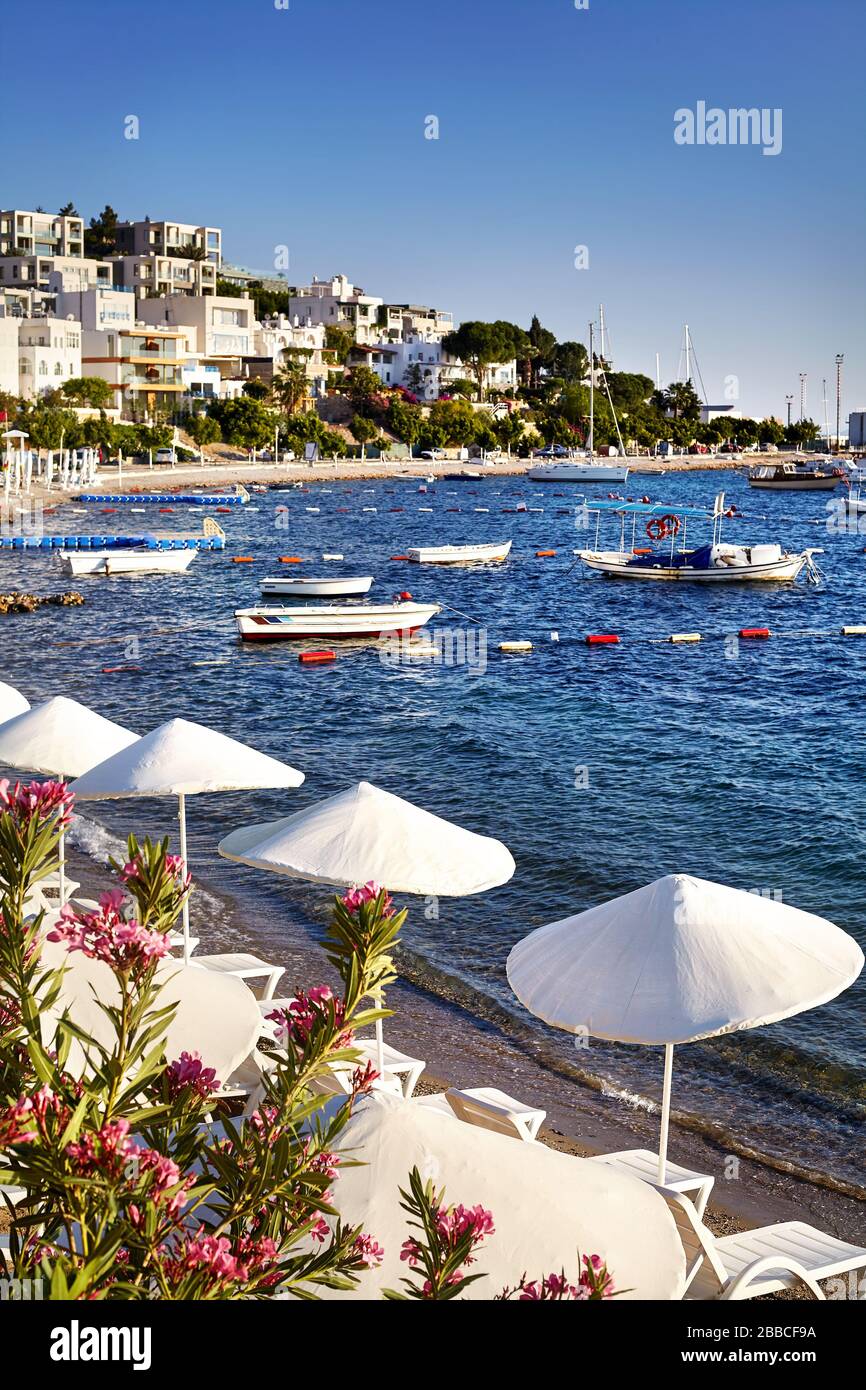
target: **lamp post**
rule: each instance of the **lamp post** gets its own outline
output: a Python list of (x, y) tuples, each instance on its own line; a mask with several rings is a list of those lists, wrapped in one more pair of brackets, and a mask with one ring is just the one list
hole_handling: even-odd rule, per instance
[(801, 421), (805, 419), (805, 400), (807, 373), (803, 372), (799, 374), (800, 388), (800, 411), (799, 418)]
[(785, 397), (787, 409), (787, 425), (790, 430), (791, 424), (791, 414), (793, 398), (793, 394), (789, 394)]
[(840, 448), (841, 401), (842, 375), (842, 367), (844, 359), (844, 354), (836, 354), (835, 360), (836, 364), (836, 451), (838, 452)]

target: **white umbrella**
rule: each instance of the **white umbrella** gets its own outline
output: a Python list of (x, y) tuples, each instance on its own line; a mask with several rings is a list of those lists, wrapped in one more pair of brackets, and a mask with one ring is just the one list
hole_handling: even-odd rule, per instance
[(665, 1180), (674, 1045), (775, 1022), (831, 1000), (855, 980), (864, 965), (863, 953), (853, 938), (827, 920), (770, 899), (686, 875), (669, 875), (647, 886), (579, 914), (538, 929), (515, 945), (507, 960), (507, 976), (513, 992), (530, 1011), (554, 1027), (621, 1042), (666, 1045), (659, 1159), (659, 1182)]
[[(127, 729), (106, 719), (75, 700), (59, 695), (0, 724), (0, 763), (57, 778), (69, 779), (78, 776), (106, 757), (136, 742), (138, 736)], [(64, 836), (60, 836), (58, 848), (60, 901), (65, 903), (65, 859)]]
[[(228, 859), (295, 878), (346, 887), (372, 880), (391, 891), (421, 896), (469, 896), (506, 883), (516, 870), (514, 860), (506, 846), (499, 841), (466, 830), (364, 781), (287, 818), (237, 830), (221, 841), (217, 851)], [(379, 1071), (383, 1070), (381, 1020), (377, 1025)]]
[(5, 722), (20, 714), (30, 710), (30, 703), (18, 690), (4, 682), (0, 682), (0, 723)]
[[(73, 784), (72, 790), (79, 800), (121, 799), (139, 797), (177, 796), (179, 806), (181, 859), (187, 861), (185, 797), (191, 795), (212, 792), (299, 786), (304, 780), (304, 773), (202, 725), (181, 719), (172, 719), (91, 769)], [(184, 961), (189, 961), (189, 909), (186, 901), (183, 908)]]
[(525, 1143), (463, 1123), (426, 1105), (424, 1099), (405, 1101), (379, 1092), (358, 1103), (341, 1136), (341, 1148), (363, 1156), (362, 1164), (341, 1166), (333, 1186), (333, 1204), (344, 1223), (369, 1231), (385, 1250), (382, 1267), (363, 1272), (355, 1294), (325, 1289), (316, 1292), (327, 1301), (349, 1297), (380, 1298), (382, 1287), (397, 1288), (409, 1269), (400, 1259), (401, 1245), (411, 1233), (398, 1195), (414, 1165), (438, 1190), (445, 1188), (447, 1204), (482, 1205), (492, 1212), (495, 1229), (477, 1252), (477, 1269), (487, 1276), (469, 1285), (461, 1297), (489, 1300), (505, 1286), (514, 1287), (525, 1272), (531, 1279), (564, 1269), (567, 1276), (577, 1276), (579, 1255), (598, 1254), (605, 1262), (622, 1299), (670, 1300), (683, 1298), (685, 1261), (682, 1244), (663, 1200), (650, 1186), (611, 1167), (558, 1152), (541, 1143)]

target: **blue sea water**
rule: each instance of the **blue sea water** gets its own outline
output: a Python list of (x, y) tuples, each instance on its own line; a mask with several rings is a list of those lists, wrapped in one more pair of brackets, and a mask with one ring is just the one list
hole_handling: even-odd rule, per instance
[[(757, 494), (738, 473), (631, 477), (627, 495), (672, 503), (708, 504), (722, 486), (742, 517), (726, 523), (725, 539), (822, 547), (823, 585), (690, 585), (613, 581), (585, 573), (570, 552), (593, 538), (575, 525), (578, 488), (514, 478), (440, 483), (420, 493), (417, 481), (326, 483), (253, 495), (251, 506), (223, 517), (231, 548), (224, 554), (200, 554), (185, 577), (79, 580), (87, 605), (3, 620), (1, 676), (35, 700), (63, 692), (142, 733), (175, 714), (214, 726), (304, 770), (307, 780), (299, 790), (198, 797), (189, 807), (192, 866), (206, 883), (256, 906), (239, 935), (267, 955), (292, 933), (315, 940), (322, 917), (321, 891), (230, 865), (215, 856), (216, 841), (231, 828), (297, 810), (362, 778), (510, 846), (518, 865), (513, 881), (488, 895), (412, 907), (405, 934), (404, 969), (428, 991), (458, 992), (466, 1006), (526, 1039), (566, 1075), (590, 1074), (622, 1092), (658, 1096), (658, 1050), (594, 1043), (587, 1054), (525, 1013), (510, 994), (503, 967), (511, 945), (529, 930), (678, 870), (767, 894), (831, 919), (866, 944), (862, 867), (866, 842), (866, 755), (862, 733), (866, 641), (839, 636), (841, 625), (866, 622), (866, 537), (834, 527), (826, 494)], [(866, 1073), (863, 979), (835, 1001), (780, 1024), (678, 1049), (675, 1104), (701, 1127), (860, 1186)], [(258, 602), (258, 579), (277, 572), (374, 574), (373, 600), (404, 590), (449, 605), (434, 625), (469, 632), (472, 664), (392, 663), (370, 645), (351, 644), (326, 668), (302, 668), (292, 644), (243, 647), (235, 637), (232, 610)], [(477, 569), (434, 569), (389, 559), (414, 544), (505, 539), (515, 541), (507, 564)], [(85, 817), (118, 831), (168, 831), (174, 822), (164, 803), (111, 803), (85, 808)], [(47, 591), (66, 587), (51, 556), (0, 554), (0, 587)], [(133, 515), (64, 510), (56, 515), (57, 531), (130, 531)], [(204, 513), (179, 506), (172, 515), (135, 516), (142, 527), (199, 530)], [(590, 650), (582, 639), (590, 632), (619, 633), (620, 646)], [(498, 642), (530, 638), (535, 650), (526, 656), (502, 656)], [(678, 646), (656, 640), (684, 630), (706, 634), (700, 645)], [(747, 626), (769, 626), (769, 642), (730, 640)], [(281, 553), (305, 556), (304, 566), (279, 566)], [(322, 552), (343, 552), (345, 563), (321, 563)], [(231, 554), (254, 555), (256, 565), (233, 565)], [(128, 664), (141, 671), (103, 673)]]

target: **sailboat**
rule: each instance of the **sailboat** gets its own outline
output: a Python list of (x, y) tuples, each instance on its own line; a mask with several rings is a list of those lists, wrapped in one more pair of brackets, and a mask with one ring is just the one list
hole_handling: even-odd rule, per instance
[[(617, 458), (609, 461), (596, 460), (594, 453), (594, 394), (596, 370), (594, 363), (594, 323), (589, 323), (590, 413), (589, 432), (584, 460), (570, 459), (566, 461), (535, 465), (525, 474), (531, 481), (562, 483), (568, 482), (583, 483), (626, 483), (630, 466)], [(625, 451), (619, 436), (620, 449), (623, 456)], [(605, 376), (605, 387), (610, 401), (610, 394)]]

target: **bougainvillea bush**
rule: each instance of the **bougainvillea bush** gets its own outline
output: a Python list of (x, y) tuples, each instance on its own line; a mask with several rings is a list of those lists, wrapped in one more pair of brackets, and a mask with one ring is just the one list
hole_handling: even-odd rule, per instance
[[(0, 1246), (0, 1277), (40, 1286), (43, 1298), (165, 1300), (295, 1297), (313, 1298), (323, 1286), (348, 1290), (384, 1255), (373, 1234), (343, 1223), (333, 1207), (330, 1190), (342, 1161), (338, 1141), (358, 1098), (377, 1077), (353, 1046), (355, 1033), (387, 1013), (369, 1005), (394, 978), (392, 953), (406, 913), (395, 912), (386, 892), (370, 884), (336, 900), (323, 948), (342, 985), (339, 995), (326, 986), (297, 991), (290, 1006), (272, 1015), (276, 1040), (255, 1109), (239, 1117), (219, 1095), (222, 1079), (193, 1052), (168, 1057), (165, 1038), (176, 1007), (161, 1000), (162, 984), (172, 968), (169, 937), (192, 885), (184, 864), (159, 843), (129, 839), (127, 862), (113, 864), (118, 885), (87, 912), (70, 905), (46, 917), (37, 884), (56, 869), (59, 836), (70, 823), (72, 798), (61, 782), (23, 785), (0, 781), (0, 1185), (24, 1190), (16, 1202), (7, 1201), (8, 1250)], [(412, 1173), (404, 1204), (421, 1231), (406, 1244), (407, 1258), (425, 1277), (407, 1281), (407, 1297), (453, 1298), (466, 1286), (473, 1247), (493, 1226), (483, 1209), (450, 1209)], [(102, 1042), (83, 1032), (61, 1005), (65, 963), (55, 969), (44, 956), (45, 941), (108, 966), (116, 985), (98, 1004), (106, 1022)], [(335, 1101), (328, 1075), (337, 1063), (353, 1077), (349, 1093)], [(530, 1287), (550, 1297), (552, 1275)]]

